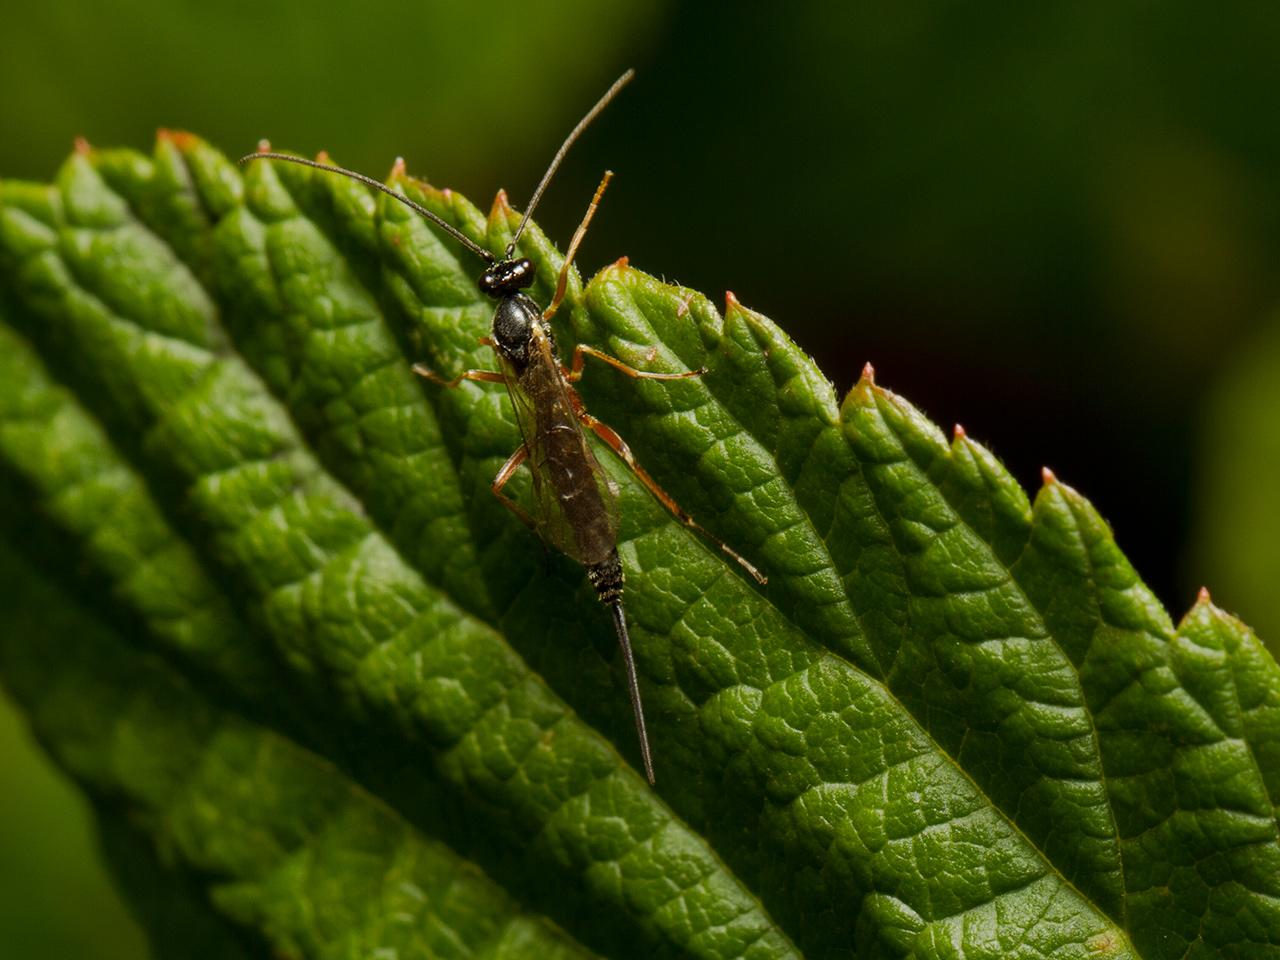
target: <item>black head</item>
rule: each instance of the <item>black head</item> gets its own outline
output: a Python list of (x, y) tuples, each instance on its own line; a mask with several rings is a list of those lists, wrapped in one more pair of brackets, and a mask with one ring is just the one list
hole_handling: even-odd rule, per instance
[(480, 291), (496, 299), (500, 299), (530, 286), (536, 277), (532, 263), (526, 258), (509, 258), (493, 264), (486, 269), (479, 279), (478, 284)]

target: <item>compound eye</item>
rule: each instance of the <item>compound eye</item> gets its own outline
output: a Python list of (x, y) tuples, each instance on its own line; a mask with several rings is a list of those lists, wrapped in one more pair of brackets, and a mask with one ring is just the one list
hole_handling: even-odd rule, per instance
[(496, 287), (497, 280), (492, 271), (487, 269), (480, 277), (478, 281), (478, 286), (481, 292), (485, 294), (492, 294)]
[(513, 273), (513, 277), (518, 283), (521, 288), (530, 285), (535, 278), (533, 266), (530, 260), (526, 258), (522, 258), (515, 266)]

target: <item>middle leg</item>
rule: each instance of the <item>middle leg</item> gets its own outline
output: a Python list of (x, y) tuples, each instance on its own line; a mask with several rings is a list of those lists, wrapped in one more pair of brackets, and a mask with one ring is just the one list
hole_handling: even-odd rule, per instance
[(577, 382), (582, 378), (585, 356), (591, 356), (604, 362), (630, 377), (641, 379), (666, 380), (688, 379), (698, 377), (706, 373), (706, 367), (679, 373), (659, 373), (638, 370), (619, 359), (587, 345), (579, 344), (574, 349), (570, 368), (564, 371), (566, 379), (572, 382)]
[(520, 447), (505, 461), (491, 483), (491, 490), (501, 503), (534, 532), (538, 532), (536, 523), (528, 512), (511, 498), (503, 493), (503, 489), (520, 466), (525, 463), (529, 455), (528, 447), (522, 443)]

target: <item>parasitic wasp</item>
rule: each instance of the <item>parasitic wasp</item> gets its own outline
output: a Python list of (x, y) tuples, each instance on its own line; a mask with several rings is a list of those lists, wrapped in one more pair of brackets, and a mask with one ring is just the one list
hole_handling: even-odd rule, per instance
[[(468, 370), (449, 380), (418, 364), (413, 370), (433, 382), (453, 389), (465, 380), (505, 384), (524, 441), (503, 465), (490, 485), (498, 500), (550, 545), (584, 566), (599, 599), (610, 609), (624, 661), (644, 769), (649, 783), (654, 783), (653, 766), (623, 600), (624, 575), (617, 548), (617, 487), (602, 469), (585, 438), (588, 429), (616, 453), (643, 484), (680, 523), (707, 538), (762, 585), (767, 579), (747, 560), (692, 519), (643, 469), (619, 434), (587, 412), (573, 384), (581, 379), (585, 358), (594, 357), (633, 379), (675, 380), (701, 376), (703, 369), (670, 374), (641, 371), (591, 346), (576, 344), (569, 367), (562, 364), (549, 323), (565, 298), (570, 267), (613, 173), (606, 171), (568, 247), (550, 305), (543, 311), (524, 291), (536, 279), (533, 263), (516, 255), (517, 244), (545, 190), (573, 143), (634, 75), (630, 69), (615, 82), (569, 133), (544, 173), (502, 257), (497, 257), (440, 217), (376, 179), (341, 167), (263, 149), (240, 160), (241, 164), (262, 158), (300, 164), (360, 181), (394, 198), (442, 229), (483, 261), (485, 268), (478, 281), (479, 290), (497, 302), (490, 335), (481, 341), (494, 349), (500, 370)], [(528, 510), (502, 491), (519, 467), (527, 466), (533, 479), (533, 505)]]

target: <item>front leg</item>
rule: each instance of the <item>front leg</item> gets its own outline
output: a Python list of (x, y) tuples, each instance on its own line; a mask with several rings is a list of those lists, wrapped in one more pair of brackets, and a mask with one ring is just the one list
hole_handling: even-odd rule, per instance
[(412, 369), (414, 373), (431, 381), (447, 388), (456, 388), (464, 381), (503, 383), (506, 381), (500, 372), (473, 369), (467, 370), (451, 380), (446, 380), (438, 374), (421, 364), (414, 364)]

